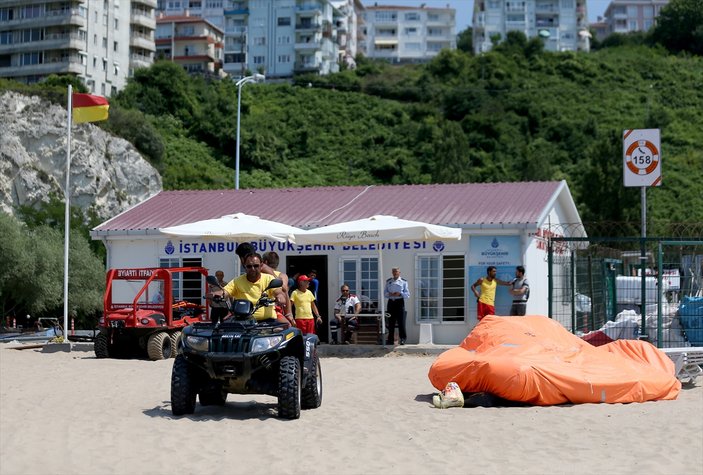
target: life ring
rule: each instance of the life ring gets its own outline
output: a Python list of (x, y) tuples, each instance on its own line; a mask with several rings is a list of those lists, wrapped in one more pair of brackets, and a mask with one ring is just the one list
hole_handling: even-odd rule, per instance
[[(652, 173), (658, 165), (659, 161), (659, 152), (654, 144), (648, 140), (640, 140), (632, 143), (628, 148), (625, 155), (628, 168), (636, 175), (646, 175)], [(644, 147), (649, 149), (652, 154), (652, 163), (643, 170), (632, 163), (631, 156), (635, 149), (640, 147)]]

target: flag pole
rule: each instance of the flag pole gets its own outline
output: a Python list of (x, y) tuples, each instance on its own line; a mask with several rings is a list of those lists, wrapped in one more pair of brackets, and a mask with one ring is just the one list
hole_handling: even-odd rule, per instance
[(72, 85), (68, 84), (67, 113), (67, 148), (66, 171), (66, 179), (64, 192), (65, 198), (64, 260), (64, 282), (63, 293), (64, 301), (63, 338), (66, 343), (68, 340), (68, 293), (69, 245), (70, 223), (70, 174), (71, 152), (71, 134), (72, 112)]

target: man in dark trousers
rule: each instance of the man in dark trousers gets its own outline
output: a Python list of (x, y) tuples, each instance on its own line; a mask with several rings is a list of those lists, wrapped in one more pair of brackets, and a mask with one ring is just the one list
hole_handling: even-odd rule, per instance
[(409, 298), (409, 290), (407, 281), (400, 276), (400, 269), (396, 267), (392, 268), (392, 277), (387, 280), (384, 289), (384, 297), (388, 298), (388, 304), (387, 309), (390, 315), (387, 342), (388, 345), (393, 345), (396, 322), (398, 326), (400, 345), (404, 345), (406, 341), (405, 314), (405, 306), (404, 299)]

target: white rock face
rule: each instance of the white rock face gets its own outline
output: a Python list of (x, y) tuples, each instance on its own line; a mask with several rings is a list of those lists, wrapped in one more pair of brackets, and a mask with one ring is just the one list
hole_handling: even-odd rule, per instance
[[(7, 213), (14, 214), (16, 206), (23, 205), (37, 206), (41, 202), (48, 202), (52, 193), (63, 199), (66, 177), (67, 112), (64, 108), (35, 96), (31, 97), (6, 90), (0, 97), (0, 208)], [(161, 191), (162, 181), (158, 171), (147, 162), (128, 141), (114, 136), (89, 123), (72, 125), (70, 181), (70, 204), (85, 209), (94, 208), (100, 218), (107, 219)]]

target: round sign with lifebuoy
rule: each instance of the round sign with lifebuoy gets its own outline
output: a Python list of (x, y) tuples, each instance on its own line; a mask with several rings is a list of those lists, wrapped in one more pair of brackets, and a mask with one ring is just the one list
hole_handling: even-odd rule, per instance
[(638, 175), (648, 175), (655, 171), (659, 162), (659, 152), (656, 146), (648, 140), (637, 140), (631, 144), (626, 151), (625, 157), (627, 166), (632, 172)]

